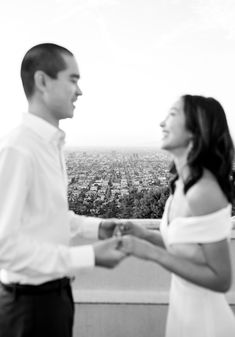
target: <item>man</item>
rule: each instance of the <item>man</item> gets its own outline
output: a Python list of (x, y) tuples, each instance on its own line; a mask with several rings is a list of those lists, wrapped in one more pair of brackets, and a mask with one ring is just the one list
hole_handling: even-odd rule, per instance
[[(96, 266), (113, 267), (125, 257), (118, 249), (119, 238), (110, 238), (115, 228), (115, 221), (79, 216), (68, 210), (66, 173), (62, 150), (65, 134), (59, 127), (59, 120), (73, 117), (74, 103), (82, 93), (78, 85), (79, 69), (73, 54), (63, 47), (53, 44), (42, 44), (33, 47), (26, 53), (21, 66), (21, 76), (24, 89), (28, 102), (28, 113), (24, 115), (22, 124), (3, 140), (0, 146), (0, 307), (0, 337), (50, 337), (71, 337), (74, 311), (70, 285), (70, 278), (79, 268)], [(79, 235), (107, 240), (80, 247), (69, 247), (69, 239), (75, 235)]]

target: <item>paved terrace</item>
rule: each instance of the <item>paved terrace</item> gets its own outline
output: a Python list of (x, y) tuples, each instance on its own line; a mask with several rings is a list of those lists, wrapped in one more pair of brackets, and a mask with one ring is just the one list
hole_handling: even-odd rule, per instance
[[(130, 256), (114, 269), (108, 270), (101, 268), (96, 268), (92, 270), (82, 270), (76, 275), (76, 279), (73, 284), (73, 290), (76, 309), (74, 329), (74, 337), (164, 337), (166, 318), (168, 306), (168, 295), (170, 284), (170, 274), (161, 267), (154, 263), (143, 261)], [(234, 225), (232, 234), (231, 249), (234, 276), (232, 287), (226, 296), (231, 307), (235, 314), (235, 216), (233, 220)], [(137, 219), (141, 224), (149, 229), (156, 230), (159, 226), (160, 220)], [(87, 243), (83, 239), (82, 244)]]

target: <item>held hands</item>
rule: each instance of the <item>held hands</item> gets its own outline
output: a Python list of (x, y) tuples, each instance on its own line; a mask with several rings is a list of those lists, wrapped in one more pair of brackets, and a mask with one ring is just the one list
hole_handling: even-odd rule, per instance
[(99, 234), (98, 232), (99, 239), (104, 240), (98, 242), (94, 244), (95, 261), (95, 265), (104, 267), (109, 268), (113, 268), (126, 257), (126, 253), (120, 249), (121, 245), (122, 237), (121, 229), (123, 224), (120, 220), (116, 219), (103, 219), (100, 224), (99, 229)]
[(95, 265), (109, 268), (113, 268), (127, 256), (132, 255), (144, 259), (148, 259), (148, 254), (151, 249), (153, 245), (144, 240), (146, 238), (148, 231), (141, 226), (133, 223), (129, 220), (125, 221), (117, 219), (106, 219), (101, 221), (99, 229), (99, 238), (105, 241), (100, 241), (94, 244), (95, 260)]
[(129, 220), (125, 221), (122, 220), (121, 222), (120, 220), (116, 227), (114, 233), (115, 236), (116, 234), (123, 235), (132, 235), (142, 239), (144, 239), (147, 237), (148, 231), (142, 226), (136, 224)]
[(121, 242), (121, 238), (115, 237), (102, 241), (96, 242), (93, 247), (94, 247), (95, 259), (95, 265), (108, 268), (112, 268), (116, 266), (122, 259), (126, 257), (126, 253), (120, 249)]
[(101, 239), (105, 239), (109, 238), (113, 236), (132, 235), (133, 235), (142, 239), (145, 239), (148, 233), (148, 230), (147, 230), (141, 226), (133, 223), (133, 222), (129, 220), (123, 221), (125, 220), (115, 219), (106, 219), (101, 221), (99, 229), (99, 238)]
[(104, 239), (110, 238), (110, 237), (114, 236), (115, 231), (118, 226), (119, 226), (120, 222), (120, 220), (116, 219), (103, 219), (100, 224), (99, 229), (99, 239), (103, 240)]
[(129, 255), (132, 255), (142, 259), (149, 259), (150, 255), (152, 251), (155, 247), (150, 243), (144, 240), (135, 237), (130, 235), (124, 236), (117, 236), (112, 238), (97, 242), (93, 245), (94, 249), (95, 257), (95, 265), (100, 267), (113, 268), (125, 258)]
[(129, 235), (122, 237), (122, 240), (119, 247), (120, 251), (127, 255), (132, 255), (139, 258), (144, 259), (150, 259), (150, 256), (152, 252), (156, 249), (156, 247), (150, 243), (142, 239)]
[(148, 240), (149, 231), (142, 226), (132, 222), (130, 220), (125, 222), (120, 222), (116, 227), (114, 233), (120, 240), (119, 247), (120, 250), (127, 255), (132, 255), (139, 258), (149, 260), (154, 255), (156, 260), (157, 255), (161, 254), (162, 249), (151, 243)]

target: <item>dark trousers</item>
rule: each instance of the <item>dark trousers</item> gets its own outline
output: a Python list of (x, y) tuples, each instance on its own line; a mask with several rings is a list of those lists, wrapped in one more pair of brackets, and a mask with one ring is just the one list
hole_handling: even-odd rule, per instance
[(68, 279), (54, 281), (45, 283), (39, 286), (32, 286), (28, 285), (24, 286), (16, 285), (7, 285), (0, 284), (0, 337), (72, 337), (72, 332), (74, 313), (74, 306), (70, 284)]

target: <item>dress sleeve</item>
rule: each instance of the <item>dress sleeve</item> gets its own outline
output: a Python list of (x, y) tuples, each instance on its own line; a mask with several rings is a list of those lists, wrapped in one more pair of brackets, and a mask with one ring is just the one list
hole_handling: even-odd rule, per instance
[(216, 242), (230, 237), (232, 228), (231, 207), (230, 203), (227, 207), (220, 210), (216, 212), (206, 215), (195, 217), (184, 217), (175, 218), (171, 223), (169, 227), (168, 238), (168, 244), (181, 243), (205, 243)]

